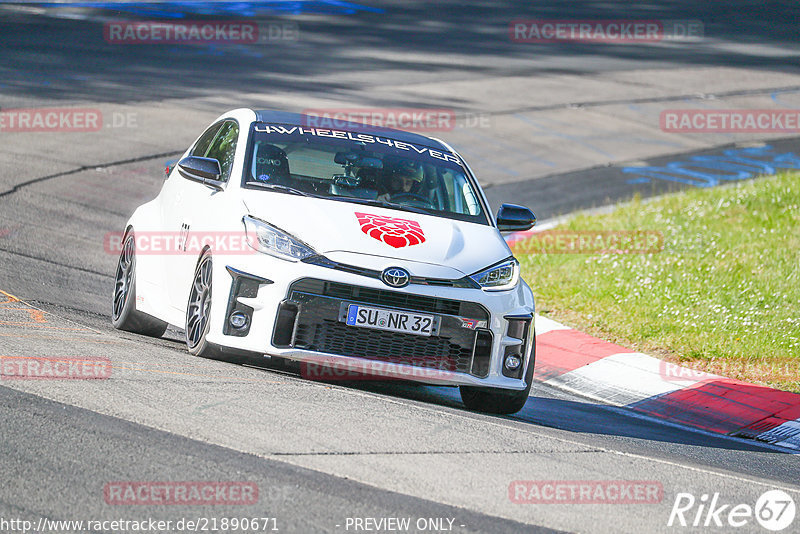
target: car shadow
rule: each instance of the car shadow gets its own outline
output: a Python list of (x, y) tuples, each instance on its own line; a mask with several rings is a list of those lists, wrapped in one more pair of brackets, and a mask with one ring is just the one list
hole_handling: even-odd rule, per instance
[[(722, 435), (715, 435), (705, 432), (699, 432), (689, 427), (667, 424), (638, 414), (623, 407), (617, 407), (583, 400), (559, 398), (564, 393), (549, 386), (535, 383), (532, 394), (523, 408), (516, 414), (508, 416), (481, 414), (486, 416), (509, 420), (581, 434), (590, 434), (729, 450), (776, 453), (783, 454), (780, 450), (763, 446), (755, 442), (749, 443)], [(436, 387), (397, 381), (370, 381), (343, 381), (327, 382), (358, 390), (467, 411), (460, 399), (458, 389), (453, 387)], [(537, 394), (537, 389), (541, 390), (542, 394)]]
[[(690, 425), (668, 424), (627, 408), (581, 400), (577, 395), (569, 394), (541, 382), (535, 381), (531, 395), (523, 408), (515, 414), (506, 416), (489, 414), (483, 416), (500, 418), (575, 433), (602, 435), (626, 438), (741, 451), (785, 453), (777, 449), (766, 447), (756, 442), (748, 442), (693, 429)], [(468, 411), (461, 400), (458, 387), (431, 386), (397, 379), (387, 379), (372, 377), (361, 380), (353, 380), (309, 378), (302, 370), (299, 362), (283, 359), (231, 353), (225, 359), (230, 363), (237, 364), (264, 371), (288, 374), (306, 380), (333, 385), (455, 409)], [(159, 342), (182, 349), (185, 345), (182, 329), (171, 328)], [(646, 412), (649, 404), (658, 403), (660, 399), (647, 399), (636, 404)], [(568, 395), (573, 398), (564, 399)]]

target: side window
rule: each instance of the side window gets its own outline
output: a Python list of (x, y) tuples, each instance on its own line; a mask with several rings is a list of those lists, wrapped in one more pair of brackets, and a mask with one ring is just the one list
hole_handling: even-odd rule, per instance
[(220, 163), (222, 174), (221, 179), (227, 183), (232, 168), (239, 131), (237, 123), (233, 121), (226, 121), (222, 126), (217, 136), (206, 153), (205, 157), (217, 159)]
[(480, 205), (475, 193), (464, 175), (448, 169), (443, 172), (444, 183), (447, 194), (448, 207), (452, 212), (468, 215), (476, 215), (480, 214)]
[(215, 137), (222, 124), (218, 123), (209, 128), (197, 141), (190, 154), (191, 156), (205, 157), (208, 150), (209, 146)]

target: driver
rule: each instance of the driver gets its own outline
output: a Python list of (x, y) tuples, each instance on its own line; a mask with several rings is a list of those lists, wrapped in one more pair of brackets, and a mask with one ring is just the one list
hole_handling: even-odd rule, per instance
[(389, 178), (387, 185), (387, 192), (379, 196), (376, 200), (387, 201), (391, 201), (393, 196), (400, 196), (407, 194), (418, 196), (420, 195), (421, 184), (423, 181), (423, 175), (422, 168), (412, 162), (406, 162), (401, 164), (394, 170)]

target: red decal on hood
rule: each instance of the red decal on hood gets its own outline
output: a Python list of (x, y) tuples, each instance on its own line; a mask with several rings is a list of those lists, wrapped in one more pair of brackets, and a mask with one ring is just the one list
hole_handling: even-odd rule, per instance
[(425, 236), (419, 224), (415, 221), (410, 220), (357, 212), (355, 214), (361, 226), (361, 230), (366, 234), (375, 239), (383, 242), (395, 248), (416, 245), (425, 242)]

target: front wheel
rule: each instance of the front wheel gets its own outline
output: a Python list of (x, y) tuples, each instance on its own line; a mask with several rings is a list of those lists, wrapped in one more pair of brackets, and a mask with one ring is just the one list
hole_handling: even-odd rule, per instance
[(135, 305), (136, 301), (136, 278), (135, 274), (136, 262), (134, 233), (131, 231), (126, 233), (119, 259), (115, 277), (115, 286), (112, 305), (112, 325), (117, 329), (154, 337), (161, 337), (167, 329), (167, 323), (137, 310)]
[(460, 394), (463, 402), (468, 409), (485, 413), (509, 415), (520, 411), (526, 403), (529, 397), (532, 385), (535, 360), (535, 335), (533, 335), (530, 360), (525, 376), (526, 388), (520, 391), (495, 388), (487, 388), (471, 386), (460, 386)]
[(212, 258), (209, 251), (205, 251), (198, 262), (194, 276), (187, 307), (185, 330), (187, 347), (189, 352), (194, 355), (207, 358), (220, 359), (222, 355), (218, 347), (208, 342), (206, 338), (210, 327), (210, 317), (212, 298)]
[(231, 363), (246, 364), (259, 364), (263, 362), (263, 355), (213, 344), (207, 341), (207, 336), (210, 326), (212, 299), (213, 267), (211, 252), (206, 250), (198, 262), (195, 272), (187, 306), (185, 326), (186, 341), (188, 350), (191, 354), (201, 357), (226, 361)]

